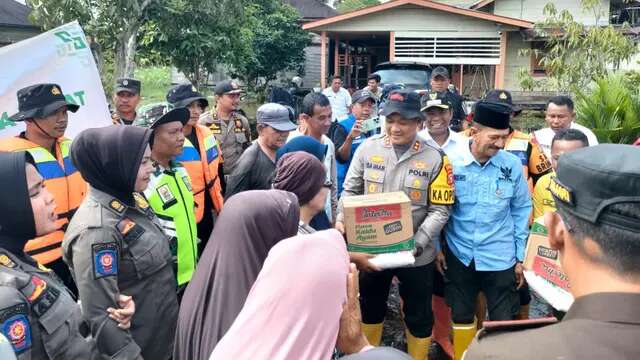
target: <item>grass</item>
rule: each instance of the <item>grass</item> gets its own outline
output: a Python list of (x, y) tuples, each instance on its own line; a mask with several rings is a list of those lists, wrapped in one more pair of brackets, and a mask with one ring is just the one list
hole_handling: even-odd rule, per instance
[(169, 67), (149, 67), (145, 68), (138, 68), (135, 72), (135, 78), (140, 80), (142, 83), (142, 94), (141, 105), (145, 105), (150, 103), (161, 102), (165, 101), (166, 94), (171, 85), (171, 72)]

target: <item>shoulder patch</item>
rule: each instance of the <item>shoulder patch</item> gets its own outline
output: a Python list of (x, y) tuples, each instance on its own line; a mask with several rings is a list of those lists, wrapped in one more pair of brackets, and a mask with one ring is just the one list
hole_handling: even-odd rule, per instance
[(32, 343), (31, 336), (31, 327), (28, 318), (28, 312), (27, 305), (24, 303), (0, 310), (0, 330), (11, 344), (15, 353), (19, 354), (30, 348)]
[(442, 166), (439, 173), (430, 185), (429, 191), (430, 195), (430, 203), (437, 205), (452, 205), (454, 202), (454, 182), (453, 169), (446, 155), (442, 157)]
[(2, 252), (0, 252), (0, 265), (10, 268), (14, 268), (17, 266), (15, 262), (6, 254)]
[(94, 279), (98, 279), (104, 277), (117, 275), (118, 271), (118, 247), (116, 243), (107, 243), (103, 244), (93, 244), (92, 247), (93, 267), (94, 273)]

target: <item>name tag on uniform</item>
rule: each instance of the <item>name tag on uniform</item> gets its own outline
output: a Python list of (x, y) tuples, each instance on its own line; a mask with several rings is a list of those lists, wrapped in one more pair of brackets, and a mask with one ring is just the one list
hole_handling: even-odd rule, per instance
[(165, 210), (171, 206), (177, 203), (177, 201), (175, 197), (167, 184), (164, 184), (157, 188), (157, 193), (158, 193), (163, 204), (163, 209), (166, 209)]

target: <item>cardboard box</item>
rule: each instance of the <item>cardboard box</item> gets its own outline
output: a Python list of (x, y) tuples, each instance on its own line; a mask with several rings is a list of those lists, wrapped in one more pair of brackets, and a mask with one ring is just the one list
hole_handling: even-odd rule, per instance
[(404, 192), (387, 193), (344, 197), (342, 199), (344, 214), (344, 222), (349, 251), (362, 252), (377, 254), (404, 251), (410, 251), (414, 249), (414, 238), (411, 205), (410, 200)]
[(558, 287), (568, 292), (570, 287), (568, 276), (563, 272), (559, 258), (559, 252), (550, 247), (548, 239), (548, 232), (543, 223), (542, 218), (538, 218), (533, 224), (531, 228), (525, 255), (525, 260), (523, 265), (525, 269), (533, 271), (536, 275), (541, 277)]

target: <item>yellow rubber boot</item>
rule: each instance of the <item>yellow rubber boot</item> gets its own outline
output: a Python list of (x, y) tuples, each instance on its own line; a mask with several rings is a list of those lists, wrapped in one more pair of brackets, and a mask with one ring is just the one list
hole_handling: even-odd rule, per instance
[(472, 324), (453, 324), (453, 341), (455, 357), (454, 358), (455, 360), (459, 360), (463, 358), (464, 353), (476, 335), (477, 329), (476, 327), (477, 325), (475, 320)]
[(380, 346), (382, 336), (383, 328), (383, 323), (373, 324), (369, 324), (361, 323), (361, 327), (364, 334), (372, 346)]
[(421, 338), (414, 337), (408, 330), (405, 330), (406, 337), (407, 341), (407, 351), (410, 356), (415, 360), (428, 360), (428, 354), (431, 342), (431, 337)]

